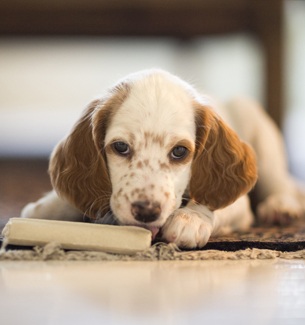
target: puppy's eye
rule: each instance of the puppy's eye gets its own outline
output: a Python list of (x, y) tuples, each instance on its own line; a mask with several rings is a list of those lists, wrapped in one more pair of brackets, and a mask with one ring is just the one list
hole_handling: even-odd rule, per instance
[(171, 152), (171, 158), (176, 159), (180, 159), (186, 156), (188, 153), (189, 152), (187, 148), (183, 146), (178, 146), (174, 148), (173, 149)]
[(130, 148), (129, 145), (123, 142), (115, 142), (114, 144), (113, 142), (113, 147), (118, 153), (122, 155), (126, 155), (130, 152)]

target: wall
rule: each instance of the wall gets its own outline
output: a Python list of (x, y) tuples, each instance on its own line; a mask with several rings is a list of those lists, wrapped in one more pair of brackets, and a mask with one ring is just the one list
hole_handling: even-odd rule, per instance
[(242, 34), (222, 39), (212, 39), (196, 40), (190, 43), (183, 43), (170, 39), (101, 39), (97, 38), (73, 39), (16, 39), (0, 40), (0, 156), (30, 155), (48, 155), (56, 143), (69, 129), (87, 103), (104, 91), (119, 79), (129, 73), (148, 68), (159, 67), (177, 74), (201, 88), (209, 91), (223, 99), (239, 92), (260, 98), (260, 72), (259, 51), (255, 42)]
[[(159, 67), (179, 75), (199, 88), (223, 100), (241, 94), (250, 96), (262, 102), (264, 91), (263, 72), (264, 64), (259, 45), (248, 35), (234, 35), (226, 37), (202, 38), (187, 43), (171, 39), (111, 38), (12, 38), (0, 39), (0, 157), (15, 156), (48, 156), (54, 146), (67, 132), (88, 102), (102, 93), (117, 80), (129, 73), (146, 68)], [(292, 170), (300, 177), (305, 179), (305, 174), (302, 170), (305, 163), (305, 150), (301, 150), (305, 133), (303, 127), (305, 120), (305, 40), (305, 1), (286, 1), (285, 11), (286, 71), (287, 109), (284, 129)]]

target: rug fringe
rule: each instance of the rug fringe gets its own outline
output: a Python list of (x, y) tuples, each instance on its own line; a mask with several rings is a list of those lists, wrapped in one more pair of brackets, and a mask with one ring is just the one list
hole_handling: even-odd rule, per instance
[(32, 250), (0, 250), (0, 261), (59, 261), (137, 261), (184, 260), (242, 260), (265, 259), (275, 259), (277, 258), (289, 260), (296, 259), (305, 259), (305, 249), (293, 252), (282, 252), (265, 249), (250, 248), (233, 252), (214, 250), (206, 250), (182, 251), (174, 244), (156, 243), (145, 251), (139, 252), (134, 255), (118, 254), (113, 254), (101, 252), (87, 251), (64, 251), (58, 243), (52, 242), (43, 247), (36, 247)]

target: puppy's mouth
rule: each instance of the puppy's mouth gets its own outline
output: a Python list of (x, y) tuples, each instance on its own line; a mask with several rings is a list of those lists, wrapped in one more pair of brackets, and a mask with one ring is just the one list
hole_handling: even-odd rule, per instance
[(160, 229), (160, 227), (151, 226), (141, 225), (136, 225), (134, 226), (141, 227), (150, 231), (151, 231), (152, 235), (152, 241), (154, 240)]
[(120, 223), (120, 225), (125, 226), (131, 226), (143, 228), (148, 230), (151, 231), (152, 235), (152, 242), (156, 237), (156, 236), (159, 232), (161, 228), (161, 227), (147, 225), (145, 224), (138, 224), (132, 223), (128, 224)]
[(115, 216), (111, 210), (102, 218), (97, 218), (97, 220), (95, 220), (95, 223), (102, 224), (113, 225), (130, 226), (134, 226), (143, 228), (148, 230), (151, 231), (152, 235), (152, 241), (154, 240), (156, 236), (159, 232), (161, 227), (147, 224), (133, 223), (129, 223), (127, 224), (119, 221), (117, 217)]

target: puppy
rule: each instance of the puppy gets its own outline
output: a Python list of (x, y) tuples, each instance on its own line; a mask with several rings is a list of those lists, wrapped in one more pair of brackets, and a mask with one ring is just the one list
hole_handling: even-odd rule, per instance
[[(161, 70), (147, 70), (128, 76), (120, 81), (103, 96), (89, 104), (66, 138), (59, 143), (51, 155), (49, 171), (54, 191), (37, 202), (27, 205), (22, 212), (21, 217), (81, 221), (84, 215), (92, 219), (102, 218), (111, 208), (119, 224), (140, 226), (151, 230), (153, 239), (158, 232), (166, 242), (175, 242), (178, 246), (187, 248), (204, 247), (211, 235), (227, 234), (232, 231), (247, 229), (253, 221), (253, 215), (251, 211), (247, 194), (257, 182), (257, 165), (259, 180), (257, 185), (262, 203), (258, 207), (258, 217), (266, 223), (287, 223), (303, 214), (302, 197), (287, 169), (283, 145), (280, 134), (271, 120), (259, 105), (246, 99), (237, 99), (224, 106), (215, 103), (207, 96), (199, 93), (191, 86), (177, 77)], [(189, 198), (186, 206), (181, 205), (183, 198)]]

